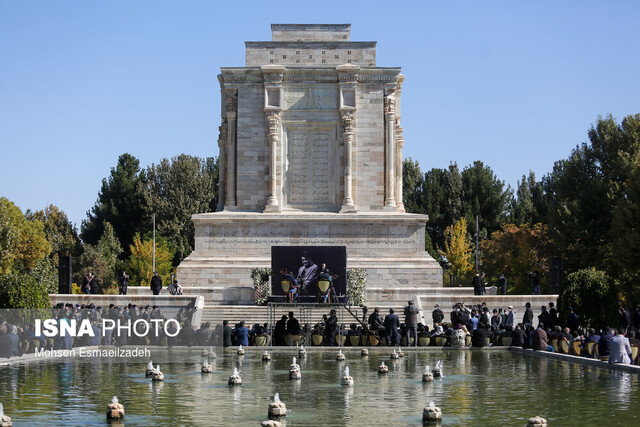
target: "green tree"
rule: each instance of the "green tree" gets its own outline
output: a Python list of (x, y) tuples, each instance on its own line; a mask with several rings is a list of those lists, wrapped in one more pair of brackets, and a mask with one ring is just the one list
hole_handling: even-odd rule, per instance
[(143, 222), (142, 198), (140, 194), (139, 187), (145, 182), (144, 175), (140, 170), (139, 160), (130, 154), (126, 153), (119, 156), (116, 167), (111, 169), (110, 176), (102, 180), (102, 186), (96, 202), (91, 211), (87, 212), (87, 219), (82, 223), (81, 230), (82, 241), (93, 245), (97, 244), (104, 232), (105, 222), (109, 222), (112, 225), (119, 242), (126, 248), (122, 256), (128, 256), (128, 247), (132, 243), (135, 233), (150, 230), (151, 225)]
[(618, 297), (614, 283), (604, 272), (593, 269), (583, 269), (568, 275), (565, 279), (564, 285), (558, 299), (558, 305), (560, 313), (564, 314), (568, 313), (567, 307), (571, 306), (579, 317), (580, 324), (587, 326), (598, 328), (615, 325), (617, 321), (617, 303)]
[(17, 256), (17, 246), (20, 240), (21, 230), (25, 222), (22, 212), (19, 208), (5, 197), (0, 197), (0, 273), (9, 273)]
[(195, 229), (191, 217), (194, 214), (213, 211), (217, 203), (218, 185), (218, 164), (217, 159), (213, 158), (200, 159), (200, 158), (182, 154), (169, 160), (165, 158), (147, 168), (145, 174), (146, 178), (141, 188), (141, 196), (145, 218), (151, 218), (152, 214), (156, 213), (156, 224), (158, 233), (169, 240), (177, 248), (175, 266), (193, 250)]
[(51, 247), (45, 236), (43, 223), (36, 219), (28, 221), (17, 206), (3, 196), (0, 200), (0, 272), (10, 273), (16, 263), (22, 268), (31, 269), (43, 258), (49, 255), (51, 251)]
[(425, 213), (423, 198), (423, 185), (424, 179), (418, 162), (411, 159), (413, 158), (403, 159), (403, 201), (406, 212), (413, 213), (424, 214)]
[(0, 274), (0, 308), (46, 309), (51, 307), (49, 300), (46, 284), (39, 281), (33, 276), (26, 272), (22, 271), (16, 271), (11, 274)]
[(632, 176), (636, 168), (631, 160), (640, 152), (640, 114), (625, 117), (619, 125), (611, 115), (605, 118), (600, 117), (595, 125), (588, 132), (589, 142), (576, 147), (568, 158), (555, 163), (552, 173), (545, 177), (544, 184), (549, 204), (548, 219), (552, 236), (559, 244), (563, 252), (566, 267), (572, 272), (582, 268), (593, 267), (614, 273), (611, 268), (617, 266), (609, 260), (616, 257), (619, 247), (613, 247), (612, 232), (612, 223), (616, 206), (624, 211), (625, 200), (628, 196), (628, 183), (633, 182)]
[(76, 227), (70, 222), (65, 212), (61, 210), (56, 206), (52, 204), (43, 209), (33, 212), (27, 211), (25, 215), (28, 220), (40, 220), (44, 225), (44, 232), (47, 240), (51, 247), (51, 251), (52, 261), (54, 266), (58, 266), (58, 255), (62, 255), (76, 257), (81, 253), (82, 247)]
[(510, 200), (511, 192), (510, 188), (504, 189), (504, 181), (499, 181), (489, 166), (485, 166), (481, 161), (476, 161), (471, 165), (467, 166), (461, 173), (462, 183), (462, 191), (463, 209), (473, 234), (477, 231), (475, 224), (476, 215), (479, 215), (479, 227), (482, 235), (486, 236), (499, 229), (501, 224), (506, 220), (507, 202)]
[(112, 278), (115, 274), (96, 246), (88, 244), (83, 245), (83, 252), (75, 263), (73, 273), (73, 283), (80, 285), (84, 276), (89, 273), (93, 273), (98, 279), (100, 285), (98, 291), (100, 293), (108, 293), (112, 288)]
[(640, 301), (640, 251), (640, 153), (636, 153), (629, 161), (630, 165), (628, 167), (631, 172), (625, 184), (624, 196), (617, 200), (613, 210), (611, 240), (611, 250), (609, 254), (609, 261), (610, 271), (620, 280), (620, 284), (625, 295), (628, 303), (636, 303)]
[[(149, 286), (153, 273), (153, 240), (148, 237), (143, 239), (139, 234), (135, 234), (133, 243), (130, 248), (131, 254), (128, 263), (132, 285)], [(171, 245), (165, 238), (160, 237), (156, 237), (156, 260), (155, 269), (161, 277), (164, 284), (168, 284), (173, 267), (171, 261), (174, 255)]]

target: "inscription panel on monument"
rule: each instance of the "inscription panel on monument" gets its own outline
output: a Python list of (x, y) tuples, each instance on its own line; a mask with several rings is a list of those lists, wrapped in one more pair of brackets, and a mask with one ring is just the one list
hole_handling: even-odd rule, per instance
[(287, 189), (287, 202), (291, 205), (330, 205), (335, 204), (332, 161), (334, 155), (333, 148), (335, 144), (335, 129), (325, 128), (293, 127), (287, 131), (288, 148)]

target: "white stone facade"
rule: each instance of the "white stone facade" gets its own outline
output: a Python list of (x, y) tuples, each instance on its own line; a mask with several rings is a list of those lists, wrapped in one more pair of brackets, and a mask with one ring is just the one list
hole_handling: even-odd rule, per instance
[(216, 213), (195, 215), (196, 249), (177, 269), (184, 286), (251, 286), (250, 268), (269, 265), (270, 245), (347, 245), (348, 267), (367, 267), (370, 282), (380, 286), (441, 286), (441, 268), (424, 250), (424, 226), (428, 217), (404, 213), (402, 202), (402, 137), (400, 99), (403, 78), (400, 68), (376, 67), (375, 42), (350, 42), (350, 25), (287, 25), (272, 25), (273, 39), (267, 42), (246, 42), (246, 67), (222, 68), (219, 80), (221, 88), (222, 114), (219, 139), (220, 157), (220, 200)]

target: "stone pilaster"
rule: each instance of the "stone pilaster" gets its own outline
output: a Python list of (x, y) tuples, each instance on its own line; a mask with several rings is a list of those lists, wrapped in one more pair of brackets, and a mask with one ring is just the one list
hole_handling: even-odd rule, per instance
[(402, 84), (404, 81), (404, 75), (399, 75), (398, 80), (398, 85), (396, 93), (396, 140), (396, 166), (395, 170), (396, 184), (396, 193), (395, 191), (397, 211), (401, 212), (405, 212), (403, 200), (403, 150), (404, 144), (403, 133), (403, 129), (400, 124), (401, 120), (401, 96)]
[(218, 201), (216, 211), (222, 211), (225, 205), (226, 191), (226, 173), (227, 175), (226, 165), (227, 147), (226, 149), (227, 137), (227, 128), (226, 117), (222, 116), (222, 123), (219, 127), (219, 136), (218, 140), (219, 152), (219, 172)]
[(261, 67), (264, 81), (264, 99), (265, 97), (264, 111), (266, 116), (267, 130), (267, 140), (269, 148), (269, 196), (265, 207), (264, 212), (281, 212), (281, 206), (278, 196), (281, 192), (278, 186), (278, 147), (281, 142), (281, 123), (280, 114), (282, 106), (282, 84), (285, 67), (280, 65), (266, 65)]
[(385, 210), (396, 210), (395, 191), (396, 186), (395, 177), (396, 158), (395, 137), (396, 126), (395, 103), (395, 89), (391, 89), (386, 91), (384, 102), (385, 132), (385, 151), (386, 155), (385, 160), (385, 202), (384, 204)]
[(227, 157), (226, 168), (226, 189), (224, 210), (234, 210), (236, 207), (236, 187), (237, 171), (236, 152), (237, 148), (236, 143), (237, 98), (237, 89), (226, 89), (226, 102), (227, 140), (227, 148), (226, 153)]
[(338, 74), (340, 89), (340, 107), (341, 119), (344, 131), (342, 135), (344, 155), (344, 181), (343, 192), (344, 194), (340, 213), (351, 213), (356, 212), (353, 190), (353, 155), (354, 151), (353, 144), (355, 136), (355, 114), (357, 109), (356, 100), (356, 90), (359, 67), (351, 64), (345, 64), (336, 67)]

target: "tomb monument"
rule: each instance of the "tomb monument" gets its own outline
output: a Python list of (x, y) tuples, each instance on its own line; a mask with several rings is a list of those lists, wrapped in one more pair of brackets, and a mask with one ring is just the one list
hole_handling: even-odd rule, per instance
[(442, 268), (425, 250), (425, 226), (428, 216), (406, 213), (402, 201), (402, 166), (404, 141), (401, 123), (401, 94), (404, 77), (398, 67), (378, 67), (376, 63), (376, 41), (350, 41), (350, 25), (273, 24), (271, 41), (246, 42), (246, 63), (244, 67), (223, 67), (218, 77), (221, 97), (221, 122), (218, 141), (220, 158), (219, 201), (216, 212), (193, 215), (196, 249), (179, 265), (178, 274), (183, 287), (219, 288), (227, 303), (249, 298), (224, 290), (252, 288), (251, 268), (270, 266), (271, 247), (275, 245), (326, 246), (347, 246), (348, 268), (366, 268), (368, 275), (367, 291), (369, 300), (405, 301), (424, 288), (442, 287)]

